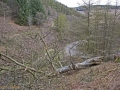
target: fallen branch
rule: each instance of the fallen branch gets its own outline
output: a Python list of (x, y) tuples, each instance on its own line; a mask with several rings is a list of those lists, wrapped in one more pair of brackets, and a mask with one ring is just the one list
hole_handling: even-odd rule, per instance
[(56, 71), (56, 68), (53, 63), (52, 60), (52, 59), (49, 53), (48, 48), (46, 43), (41, 35), (39, 35), (40, 39), (43, 43), (45, 48), (46, 53), (49, 58), (48, 60), (50, 64), (54, 71), (55, 69)]
[(58, 73), (62, 73), (67, 72), (71, 70), (76, 70), (85, 68), (93, 65), (97, 65), (101, 63), (103, 58), (103, 56), (98, 56), (100, 57), (96, 57), (88, 59), (81, 63), (78, 63), (74, 64), (74, 68), (72, 64), (68, 66), (65, 66), (61, 68), (59, 68), (56, 70)]
[(4, 57), (8, 59), (14, 63), (25, 68), (26, 71), (27, 69), (38, 73), (42, 73), (42, 71), (38, 71), (35, 69), (31, 67), (25, 65), (15, 60), (8, 56), (1, 53), (0, 56), (0, 57), (3, 61), (5, 59), (1, 57)]

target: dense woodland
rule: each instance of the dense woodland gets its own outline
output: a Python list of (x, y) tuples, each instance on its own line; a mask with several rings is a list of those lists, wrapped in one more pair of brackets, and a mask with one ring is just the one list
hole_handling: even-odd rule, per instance
[(109, 3), (105, 5), (95, 5), (94, 1), (89, 0), (85, 2), (84, 0), (84, 5), (79, 7), (71, 8), (68, 7), (55, 0), (1, 0), (0, 3), (0, 90), (9, 90), (7, 89), (14, 90), (119, 90), (120, 88), (120, 7), (117, 3), (117, 0), (115, 5), (112, 5)]

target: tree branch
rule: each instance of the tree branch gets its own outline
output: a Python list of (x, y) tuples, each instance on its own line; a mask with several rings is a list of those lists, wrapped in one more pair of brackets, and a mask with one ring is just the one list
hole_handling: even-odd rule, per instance
[(0, 55), (0, 59), (5, 60), (5, 59), (1, 57), (4, 57), (8, 59), (18, 65), (24, 67), (24, 68), (38, 73), (42, 73), (42, 71), (38, 71), (35, 69), (31, 67), (25, 65), (19, 62), (18, 62), (10, 57), (1, 53)]

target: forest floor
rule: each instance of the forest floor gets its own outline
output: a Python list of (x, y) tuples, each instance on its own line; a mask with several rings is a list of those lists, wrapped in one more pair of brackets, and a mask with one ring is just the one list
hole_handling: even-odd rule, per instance
[[(58, 83), (58, 85), (57, 86), (57, 82), (54, 86), (58, 88), (57, 90), (120, 90), (120, 63), (116, 63), (112, 62), (108, 61), (110, 62), (103, 62), (102, 64), (95, 66), (84, 69), (77, 71), (71, 71), (63, 74), (60, 78), (62, 81), (62, 83)], [(2, 17), (0, 17), (0, 31), (1, 31), (0, 33), (3, 33), (3, 36), (8, 34), (8, 36), (13, 36), (13, 32), (15, 36), (15, 34), (19, 34), (30, 30), (28, 26), (20, 26), (14, 23), (14, 21), (9, 18), (5, 18), (5, 19)], [(51, 41), (55, 41), (53, 40), (54, 38), (54, 33), (52, 33), (47, 37), (46, 42), (51, 43)], [(48, 29), (48, 26), (49, 28), (51, 24), (49, 23), (45, 26), (47, 27), (43, 27), (44, 30)], [(5, 51), (3, 50), (5, 49), (0, 47), (0, 52)], [(38, 27), (32, 26), (32, 28), (40, 29)], [(46, 35), (46, 31), (44, 31), (45, 33)], [(51, 90), (53, 89), (49, 89), (47, 90)]]
[(106, 62), (102, 63), (103, 64), (96, 66), (86, 68), (88, 69), (83, 69), (76, 72), (75, 70), (75, 72), (71, 72), (67, 74), (66, 73), (66, 77), (65, 75), (66, 79), (63, 79), (67, 81), (64, 81), (68, 83), (68, 87), (71, 87), (70, 90), (120, 90), (120, 63), (118, 64), (119, 63), (109, 62), (104, 63)]

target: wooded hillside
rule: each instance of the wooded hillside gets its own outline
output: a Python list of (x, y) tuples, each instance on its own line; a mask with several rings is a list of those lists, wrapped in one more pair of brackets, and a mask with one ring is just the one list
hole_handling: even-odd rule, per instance
[(80, 90), (78, 89), (87, 90), (120, 90), (120, 29), (120, 10), (118, 5), (111, 6), (110, 4), (104, 6), (102, 5), (94, 5), (91, 0), (84, 2), (84, 6), (79, 6), (85, 9), (79, 12), (73, 8), (68, 7), (55, 0), (1, 0), (0, 3), (0, 64), (0, 90), (9, 90), (7, 89), (16, 90)]

